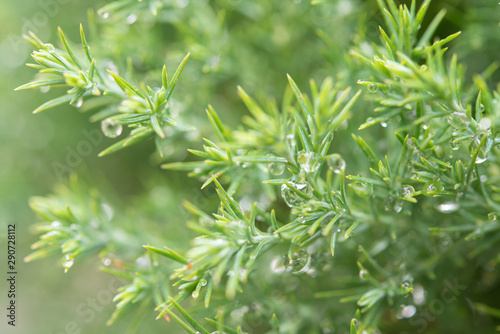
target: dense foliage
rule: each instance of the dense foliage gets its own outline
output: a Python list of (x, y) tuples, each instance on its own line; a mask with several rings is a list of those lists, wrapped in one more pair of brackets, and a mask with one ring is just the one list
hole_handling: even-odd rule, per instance
[[(109, 324), (126, 314), (132, 331), (153, 316), (177, 322), (187, 333), (396, 333), (489, 332), (499, 330), (500, 194), (500, 86), (496, 86), (497, 63), (491, 62), (488, 44), (493, 32), (474, 35), (496, 19), (487, 12), (500, 9), (466, 2), (457, 8), (484, 21), (457, 20), (440, 28), (447, 12), (429, 1), (397, 4), (392, 0), (362, 1), (197, 1), (121, 0), (107, 4), (80, 27), (80, 42), (69, 40), (60, 28), (58, 46), (42, 41), (33, 33), (25, 37), (34, 47), (32, 68), (39, 70), (35, 80), (17, 88), (55, 89), (59, 94), (36, 109), (35, 113), (68, 104), (93, 113), (89, 120), (100, 123), (103, 135), (115, 141), (98, 155), (138, 153), (122, 149), (139, 145), (143, 151), (157, 147), (149, 160), (167, 171), (150, 178), (151, 194), (144, 194), (132, 216), (91, 181), (83, 182), (65, 166), (57, 166), (61, 175), (69, 176), (69, 186), (59, 187), (54, 196), (33, 198), (30, 205), (42, 221), (34, 227), (41, 235), (27, 261), (61, 253), (66, 272), (82, 257), (100, 254), (103, 271), (126, 280), (115, 297), (116, 307)], [(182, 179), (171, 190), (174, 195), (158, 201), (158, 188), (166, 179)], [(486, 51), (480, 64), (474, 62), (474, 54), (461, 38)], [(186, 214), (174, 218), (171, 209), (183, 195)], [(193, 233), (179, 233), (185, 226)], [(457, 26), (465, 32), (449, 31)], [(186, 174), (198, 182), (183, 179)]]

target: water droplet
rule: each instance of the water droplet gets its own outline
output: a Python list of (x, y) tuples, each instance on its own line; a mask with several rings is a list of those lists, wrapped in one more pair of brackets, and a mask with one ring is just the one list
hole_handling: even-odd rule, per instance
[(375, 83), (371, 83), (367, 85), (367, 89), (370, 93), (374, 93), (378, 91), (379, 87), (379, 85)]
[(55, 48), (53, 44), (49, 43), (45, 43), (47, 44), (44, 44), (45, 49), (49, 52), (51, 53), (55, 52)]
[(103, 265), (107, 267), (111, 265), (112, 264), (112, 260), (109, 258), (103, 258), (102, 261)]
[(495, 212), (490, 212), (488, 215), (488, 219), (492, 221), (496, 221), (497, 219), (497, 213)]
[(435, 193), (438, 192), (442, 191), (444, 188), (439, 182), (435, 181), (432, 181), (425, 184), (424, 185), (422, 189), (422, 194), (429, 197), (432, 197), (436, 195)]
[(298, 155), (298, 163), (300, 164), (301, 170), (302, 170), (307, 173), (311, 173), (317, 171), (320, 166), (319, 157), (319, 155), (314, 152), (301, 151)]
[(200, 281), (200, 285), (202, 286), (206, 286), (207, 284), (207, 280), (205, 278), (201, 278)]
[(480, 164), (487, 160), (487, 158), (485, 157), (480, 157), (479, 154), (476, 158), (475, 162), (476, 164)]
[(151, 264), (150, 257), (145, 255), (136, 259), (135, 264), (138, 268), (143, 268), (141, 269), (149, 268)]
[(204, 68), (205, 71), (210, 71), (208, 70), (217, 71), (218, 68), (220, 64), (221, 60), (220, 56), (216, 55), (209, 58), (209, 59), (206, 66)]
[(122, 132), (123, 128), (121, 123), (115, 121), (110, 118), (107, 118), (101, 122), (101, 129), (104, 135), (109, 138), (115, 138), (119, 136)]
[(383, 121), (383, 122), (380, 123), (380, 125), (384, 128), (385, 128), (389, 125), (387, 123)]
[[(283, 184), (281, 188), (281, 193), (284, 200), (290, 208), (291, 207), (302, 203), (306, 201), (293, 190), (289, 188), (286, 184)], [(306, 184), (291, 183), (292, 186), (296, 189), (302, 192), (307, 195), (311, 194), (313, 189), (310, 185)]]
[(296, 146), (296, 143), (295, 136), (291, 134), (286, 136), (286, 141), (288, 146), (291, 152), (292, 151), (294, 150)]
[(199, 291), (195, 290), (192, 292), (192, 297), (195, 299), (199, 297)]
[(100, 225), (100, 221), (97, 219), (91, 219), (90, 223), (89, 224), (91, 227), (96, 229), (99, 228)]
[(376, 123), (376, 120), (374, 118), (370, 117), (369, 117), (365, 120), (365, 124), (368, 125), (372, 125)]
[(453, 140), (450, 140), (449, 145), (451, 149), (455, 151), (459, 149), (460, 147), (460, 141), (455, 140), (451, 139)]
[(341, 191), (333, 190), (330, 194), (330, 198), (332, 201), (332, 203), (337, 211), (343, 209), (343, 202), (341, 198), (342, 196), (340, 192)]
[(61, 231), (58, 231), (54, 230), (52, 231), (51, 231), (45, 234), (40, 238), (45, 239), (50, 239), (55, 237), (59, 237), (61, 235)]
[(419, 178), (418, 174), (414, 173), (413, 175), (412, 173), (411, 179), (416, 180), (420, 179)]
[(315, 278), (317, 275), (316, 269), (314, 268), (312, 268), (308, 270), (307, 269), (306, 274), (313, 278)]
[(271, 270), (275, 273), (279, 274), (285, 272), (287, 269), (285, 265), (286, 263), (286, 257), (284, 256), (277, 256), (271, 261), (270, 266)]
[(326, 161), (329, 168), (333, 170), (334, 173), (338, 174), (345, 170), (346, 164), (345, 160), (338, 154), (333, 154), (329, 156), (328, 156)]
[(245, 315), (249, 310), (249, 307), (247, 306), (243, 306), (243, 307), (236, 309), (232, 310), (230, 314), (230, 317), (234, 320), (236, 319), (241, 321)]
[(301, 250), (299, 251), (294, 253), (292, 257), (289, 261), (289, 267), (292, 273), (299, 274), (307, 272), (310, 268), (311, 262), (311, 257), (308, 251), (306, 250)]
[(48, 93), (50, 90), (50, 86), (43, 86), (41, 87), (40, 88), (40, 92), (43, 93)]
[(398, 318), (411, 318), (416, 312), (416, 307), (413, 305), (408, 305), (410, 306), (406, 306), (403, 308), (398, 316)]
[(83, 104), (83, 98), (80, 98), (76, 101), (75, 106), (76, 108), (80, 108)]
[[(239, 275), (240, 281), (245, 281), (247, 277), (248, 273), (247, 269), (243, 268), (241, 269), (240, 270)], [(242, 244), (245, 242), (243, 241), (241, 244)]]
[(68, 254), (66, 254), (63, 260), (63, 266), (66, 272), (71, 268), (74, 263), (74, 258), (72, 257)]
[(480, 106), (480, 111), (483, 112), (485, 111), (485, 107), (484, 104), (481, 103)]
[(106, 217), (106, 218), (109, 222), (113, 217), (114, 215), (114, 211), (113, 208), (109, 205), (105, 203), (104, 202), (101, 206), (103, 212)]
[(418, 285), (415, 285), (413, 293), (413, 300), (416, 305), (421, 305), (425, 303), (425, 291), (421, 285), (417, 284)]
[(280, 175), (284, 172), (285, 168), (285, 164), (284, 163), (276, 162), (272, 162), (268, 164), (268, 170), (271, 175), (279, 176)]
[(219, 247), (223, 248), (222, 247), (226, 246), (226, 241), (220, 238), (216, 238), (218, 239), (213, 240), (213, 245)]
[(472, 139), (471, 144), (470, 142), (469, 148), (471, 156), (473, 156), (478, 150), (478, 153), (475, 162), (476, 164), (480, 164), (484, 162), (488, 159), (488, 156), (494, 141), (490, 138), (486, 138), (486, 139), (482, 146), (480, 148), (479, 146), (485, 135), (484, 134), (480, 134), (480, 135)]
[(483, 182), (483, 183), (487, 181), (488, 179), (487, 175), (481, 175), (480, 177), (480, 181)]
[(364, 281), (368, 278), (369, 274), (369, 272), (367, 270), (363, 269), (361, 271), (360, 269), (359, 276), (362, 281)]
[(415, 193), (415, 189), (410, 185), (402, 185), (400, 188), (399, 192), (399, 196), (404, 199), (409, 199), (413, 197)]
[(490, 119), (486, 117), (485, 117), (480, 120), (479, 125), (480, 129), (484, 131), (489, 130), (491, 127), (492, 123)]
[(461, 112), (454, 112), (452, 113), (447, 115), (446, 117), (449, 124), (453, 127), (457, 129), (464, 129), (468, 127), (469, 123), (469, 118), (465, 113)]
[(62, 223), (61, 223), (58, 221), (54, 221), (50, 224), (51, 228), (55, 229), (59, 229), (63, 226)]
[(385, 211), (397, 213), (401, 213), (403, 206), (403, 200), (397, 197), (390, 196), (385, 199), (384, 203), (384, 207)]
[(456, 211), (459, 209), (459, 205), (457, 203), (453, 202), (447, 202), (437, 205), (436, 208), (437, 210), (443, 213), (451, 213)]
[(441, 145), (437, 145), (434, 150), (434, 152), (436, 156), (437, 157), (442, 158), (442, 157), (444, 153), (444, 151)]
[(127, 24), (131, 24), (135, 23), (137, 19), (137, 15), (135, 14), (130, 14), (126, 19)]
[(428, 68), (427, 65), (424, 64), (420, 66), (420, 71), (424, 72), (427, 71)]
[(364, 198), (368, 197), (373, 194), (373, 189), (372, 185), (365, 182), (359, 181), (357, 181), (350, 184), (349, 185), (359, 197), (363, 197)]
[(101, 12), (101, 16), (103, 19), (107, 19), (110, 15), (109, 12), (103, 12), (102, 14)]

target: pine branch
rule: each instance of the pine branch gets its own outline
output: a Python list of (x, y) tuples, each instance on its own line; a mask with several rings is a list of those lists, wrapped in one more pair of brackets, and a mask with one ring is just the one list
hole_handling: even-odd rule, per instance
[[(102, 151), (98, 156), (104, 156), (155, 136), (159, 153), (163, 155), (166, 136), (165, 129), (169, 127), (174, 127), (178, 124), (172, 117), (168, 103), (189, 56), (189, 52), (181, 62), (173, 76), (169, 81), (167, 77), (166, 67), (164, 66), (162, 76), (162, 86), (156, 91), (141, 83), (139, 90), (121, 76), (106, 68), (109, 76), (103, 75), (89, 51), (89, 47), (82, 26), (80, 26), (82, 45), (87, 59), (83, 56), (79, 57), (72, 49), (62, 30), (59, 27), (59, 36), (65, 49), (57, 49), (51, 44), (45, 44), (32, 33), (24, 38), (40, 51), (34, 51), (32, 56), (37, 64), (27, 64), (39, 70), (41, 79), (21, 86), (15, 89), (20, 90), (44, 87), (61, 86), (68, 88), (67, 94), (44, 103), (33, 112), (37, 113), (66, 103), (73, 104), (79, 108), (83, 106), (84, 99), (93, 100), (97, 97), (107, 96), (113, 98), (101, 105), (103, 109), (90, 119), (94, 121), (101, 121), (101, 128), (105, 136), (115, 138), (121, 135), (124, 125), (131, 129), (130, 134), (125, 138)], [(88, 68), (82, 66), (87, 62), (89, 63)]]

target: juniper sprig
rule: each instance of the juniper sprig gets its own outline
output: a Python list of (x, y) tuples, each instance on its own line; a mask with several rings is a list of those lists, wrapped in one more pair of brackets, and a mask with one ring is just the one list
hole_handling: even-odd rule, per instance
[[(351, 333), (399, 332), (429, 329), (436, 333), (445, 328), (453, 332), (457, 315), (473, 311), (488, 315), (478, 326), (486, 330), (493, 328), (499, 305), (484, 295), (498, 289), (500, 186), (499, 160), (500, 88), (490, 82), (498, 66), (493, 64), (470, 78), (459, 55), (448, 51), (451, 42), (460, 39), (460, 31), (443, 38), (437, 37), (445, 9), (427, 19), (431, 1), (397, 5), (394, 0), (376, 0), (383, 21), (378, 42), (356, 38), (346, 56), (347, 72), (332, 73), (321, 81), (310, 79), (308, 90), (283, 72), (282, 85), (288, 83), (280, 102), (271, 94), (264, 98), (256, 87), (255, 99), (238, 85), (237, 92), (247, 112), (236, 127), (232, 110), (224, 110), (224, 103), (206, 108), (207, 122), (213, 131), (203, 133), (203, 143), (192, 143), (191, 155), (182, 161), (162, 160), (161, 167), (171, 173), (183, 172), (199, 181), (202, 191), (216, 190), (218, 207), (212, 210), (184, 200), (184, 207), (192, 216), (185, 224), (197, 236), (180, 248), (174, 239), (143, 241), (129, 227), (122, 229), (105, 216), (108, 209), (93, 193), (77, 192), (80, 205), (62, 207), (63, 199), (33, 199), (33, 208), (45, 222), (37, 228), (42, 234), (29, 261), (60, 251), (66, 271), (81, 254), (100, 250), (106, 272), (129, 280), (116, 296), (117, 306), (110, 323), (132, 310), (137, 316), (132, 329), (155, 307), (158, 318), (174, 319), (187, 333), (331, 333), (342, 328)], [(17, 89), (60, 86), (70, 90), (36, 109), (35, 113), (62, 104), (89, 104), (99, 110), (90, 120), (101, 120), (104, 133), (113, 138), (120, 135), (124, 124), (131, 130), (127, 137), (99, 153), (105, 155), (153, 137), (161, 156), (167, 145), (177, 145), (171, 130), (187, 131), (198, 124), (178, 124), (172, 113), (171, 96), (190, 53), (181, 62), (171, 80), (163, 66), (161, 85), (157, 89), (141, 84), (134, 86), (130, 71), (117, 75), (91, 56), (82, 27), (81, 34), (83, 52), (75, 52), (60, 29), (61, 49), (42, 42), (33, 34), (26, 38), (38, 50), (32, 54), (41, 77)], [(194, 61), (212, 59), (212, 48), (226, 49), (230, 65), (210, 67), (223, 77), (239, 66), (237, 54), (245, 54), (252, 47), (224, 44), (227, 26), (244, 16), (266, 17), (262, 9), (272, 5), (258, 0), (245, 2), (225, 2), (212, 6), (207, 17), (216, 12), (218, 20), (207, 20), (194, 31), (186, 28), (190, 24), (172, 17), (196, 12), (196, 20), (205, 15), (186, 3), (187, 8), (162, 1), (114, 1), (98, 11), (105, 20), (112, 14), (116, 22), (153, 14), (159, 22), (170, 22), (193, 48)], [(419, 321), (434, 304), (443, 299), (443, 292), (456, 277), (468, 290), (456, 288), (455, 302), (431, 320)], [(292, 8), (287, 15), (301, 9), (315, 14), (318, 8), (330, 9), (328, 1), (315, 1)], [(326, 44), (327, 53), (336, 54), (323, 30), (316, 33)], [(201, 32), (222, 44), (201, 43)], [(335, 1), (336, 9), (352, 9), (347, 1)], [(456, 321), (467, 329), (475, 328), (469, 318)], [(208, 74), (205, 61), (192, 66)], [(354, 76), (362, 89), (353, 92)], [(277, 28), (278, 41), (287, 34)], [(121, 265), (111, 265), (111, 253)], [(124, 244), (136, 246), (125, 252)], [(214, 87), (225, 80), (218, 76)], [(192, 91), (177, 99), (188, 99)], [(213, 98), (221, 91), (214, 89)]]

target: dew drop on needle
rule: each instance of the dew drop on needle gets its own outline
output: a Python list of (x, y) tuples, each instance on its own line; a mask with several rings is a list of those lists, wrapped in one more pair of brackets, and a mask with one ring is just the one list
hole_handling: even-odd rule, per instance
[(104, 135), (109, 138), (115, 138), (121, 135), (123, 129), (122, 124), (110, 118), (107, 118), (101, 122), (101, 129)]

